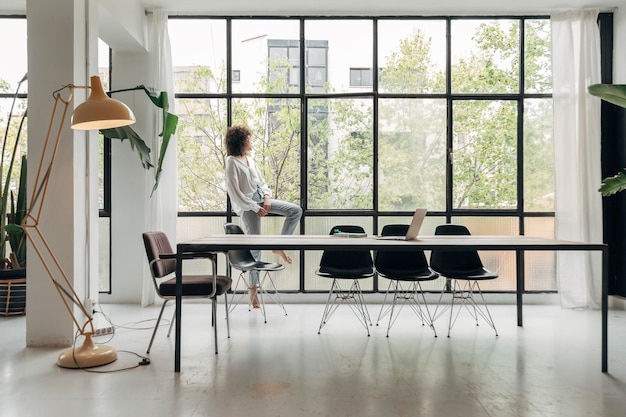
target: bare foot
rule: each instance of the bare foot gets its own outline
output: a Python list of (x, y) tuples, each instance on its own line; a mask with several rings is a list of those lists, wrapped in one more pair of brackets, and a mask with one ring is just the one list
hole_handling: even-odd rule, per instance
[(291, 264), (292, 262), (292, 258), (283, 250), (272, 250), (272, 252), (280, 256), (286, 263)]
[(252, 307), (255, 308), (260, 308), (260, 306), (258, 298), (258, 287), (256, 286), (253, 286), (249, 287), (249, 293)]

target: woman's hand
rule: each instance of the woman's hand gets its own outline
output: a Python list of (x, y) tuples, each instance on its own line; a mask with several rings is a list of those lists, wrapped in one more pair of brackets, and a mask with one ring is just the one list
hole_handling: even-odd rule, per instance
[(268, 195), (265, 195), (263, 201), (262, 207), (266, 212), (266, 214), (270, 212), (271, 210), (271, 204), (270, 199)]
[(264, 208), (261, 206), (257, 212), (257, 214), (259, 217), (263, 217), (267, 215), (268, 213), (268, 211)]

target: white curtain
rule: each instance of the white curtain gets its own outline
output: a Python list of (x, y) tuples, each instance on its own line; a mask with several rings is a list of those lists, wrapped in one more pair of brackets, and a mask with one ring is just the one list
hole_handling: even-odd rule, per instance
[[(158, 188), (152, 195), (148, 204), (149, 210), (145, 218), (145, 230), (157, 231), (165, 231), (174, 247), (176, 240), (177, 199), (177, 177), (176, 138), (172, 137), (168, 147)], [(168, 31), (168, 14), (161, 10), (155, 10), (149, 17), (149, 55), (151, 63), (152, 77), (147, 85), (155, 89), (157, 93), (161, 91), (167, 91), (169, 99), (169, 111), (175, 114), (171, 48)], [(151, 305), (155, 300), (155, 293), (149, 269), (145, 268), (142, 291), (142, 306)], [(161, 138), (156, 133), (149, 144), (151, 150), (152, 163), (156, 168), (161, 145)], [(145, 182), (146, 186), (146, 197), (151, 195), (154, 182), (155, 170), (147, 170)], [(160, 133), (162, 129), (162, 117), (160, 113), (155, 119), (154, 132)]]
[[(552, 33), (552, 55), (554, 122), (556, 238), (560, 239), (598, 243), (602, 243), (602, 201), (598, 189), (601, 182), (600, 137), (600, 100), (590, 95), (587, 90), (588, 85), (600, 82), (600, 44), (596, 10), (577, 10), (555, 14), (551, 17)], [(558, 287), (562, 308), (599, 308), (601, 299), (601, 254), (586, 252), (569, 252), (559, 251), (557, 255), (557, 273)]]

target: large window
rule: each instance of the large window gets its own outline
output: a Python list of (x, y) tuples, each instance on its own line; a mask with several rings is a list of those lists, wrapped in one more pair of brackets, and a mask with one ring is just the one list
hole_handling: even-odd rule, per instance
[[(223, 173), (226, 154), (222, 139), (228, 125), (245, 123), (254, 130), (255, 158), (277, 198), (301, 204), (305, 212), (298, 233), (327, 234), (333, 225), (346, 222), (363, 226), (368, 233), (377, 233), (385, 223), (408, 222), (415, 207), (426, 207), (430, 211), (421, 233), (432, 234), (437, 224), (448, 222), (466, 224), (474, 234), (554, 236), (550, 42), (549, 18), (509, 16), (484, 18), (460, 17), (436, 18), (359, 17), (352, 18), (220, 17), (170, 17), (170, 23), (179, 129), (179, 240), (223, 232), (224, 221), (239, 221), (228, 205)], [(313, 274), (321, 254), (314, 251), (295, 255), (295, 261), (276, 281), (281, 290), (323, 291), (329, 284)], [(529, 254), (525, 254), (526, 290), (555, 291), (554, 254)], [(515, 255), (509, 252), (481, 254), (486, 265), (501, 274), (486, 290), (515, 291)], [(282, 218), (268, 218), (263, 221), (263, 233), (279, 233)], [(373, 291), (384, 289), (388, 283), (372, 279), (364, 286)], [(439, 290), (443, 282), (435, 281), (428, 289)]]
[(0, 259), (10, 262), (13, 268), (24, 268), (26, 264), (26, 253), (18, 248), (19, 236), (4, 229), (5, 225), (19, 222), (12, 213), (20, 212), (20, 200), (23, 201), (26, 181), (22, 167), (26, 163), (27, 151), (27, 98), (28, 82), (26, 78), (27, 65), (26, 40), (27, 28), (25, 16), (0, 17), (0, 36), (4, 41), (4, 57), (0, 62), (0, 134), (2, 159), (0, 163), (0, 192), (2, 196), (0, 200), (3, 204), (0, 239)]

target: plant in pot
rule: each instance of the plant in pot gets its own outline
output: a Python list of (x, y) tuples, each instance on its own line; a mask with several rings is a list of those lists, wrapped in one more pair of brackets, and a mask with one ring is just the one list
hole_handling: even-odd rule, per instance
[[(19, 117), (18, 123), (12, 123), (14, 110), (22, 83), (27, 80), (25, 75), (18, 84), (7, 118), (0, 156), (0, 171), (2, 175), (0, 179), (0, 256), (1, 261), (0, 274), (0, 315), (24, 314), (26, 298), (26, 240), (20, 224), (26, 210), (26, 155), (22, 155), (19, 159), (19, 165), (20, 174), (16, 185), (13, 176), (19, 152), (26, 118), (26, 109)], [(17, 190), (17, 197), (13, 190), (14, 186)], [(10, 199), (10, 212), (6, 212), (9, 206)]]

